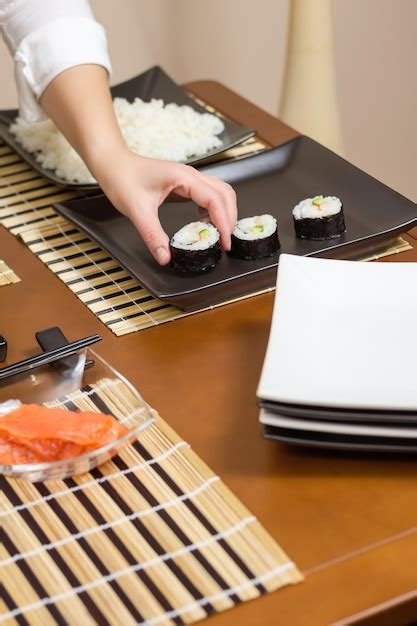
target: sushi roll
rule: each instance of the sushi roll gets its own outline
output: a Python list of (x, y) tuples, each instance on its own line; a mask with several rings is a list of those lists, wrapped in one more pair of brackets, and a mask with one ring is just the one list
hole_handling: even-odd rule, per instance
[(294, 207), (293, 212), (294, 225), (297, 238), (315, 240), (324, 240), (338, 237), (346, 230), (343, 211), (343, 207), (340, 199), (333, 196), (324, 196), (320, 195), (313, 198), (309, 198), (302, 201)]
[(259, 259), (271, 256), (276, 253), (280, 246), (278, 237), (277, 222), (273, 215), (263, 214), (265, 215), (256, 216), (240, 219), (237, 223), (231, 237), (231, 255), (242, 259), (253, 260)]
[(202, 273), (214, 267), (220, 259), (222, 253), (220, 245), (220, 235), (218, 231), (212, 224), (200, 221), (186, 225), (174, 234), (170, 242), (171, 258), (171, 266), (178, 271), (186, 273)]

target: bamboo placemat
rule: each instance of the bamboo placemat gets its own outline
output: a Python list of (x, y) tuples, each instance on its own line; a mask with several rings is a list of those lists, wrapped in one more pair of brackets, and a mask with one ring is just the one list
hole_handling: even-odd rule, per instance
[[(0, 513), (3, 543), (0, 553), (3, 585), (1, 623), (44, 625), (53, 624), (172, 624), (188, 624), (289, 584), (300, 582), (302, 577), (295, 565), (254, 517), (222, 482), (156, 412), (151, 411), (152, 418), (144, 418), (143, 429), (138, 439), (105, 465), (75, 478), (37, 483), (1, 478), (2, 493)], [(97, 410), (113, 414), (120, 420), (145, 406), (125, 383), (118, 379), (104, 379), (60, 400), (69, 409)]]
[(20, 279), (14, 271), (8, 267), (8, 266), (4, 261), (0, 259), (0, 286), (2, 286), (15, 283), (20, 282)]
[(394, 243), (386, 248), (387, 249), (382, 250), (376, 254), (367, 255), (359, 259), (363, 262), (366, 261), (376, 261), (380, 259), (391, 255), (398, 254), (414, 248), (402, 237), (398, 237)]
[[(14, 234), (20, 236), (26, 244), (77, 296), (117, 337), (191, 315), (154, 297), (123, 269), (117, 261), (79, 230), (55, 212), (50, 204), (84, 196), (81, 192), (62, 191), (41, 177), (10, 148), (0, 144), (0, 222)], [(253, 137), (243, 145), (226, 152), (221, 157), (226, 160), (261, 150), (266, 146)], [(400, 237), (394, 246), (365, 260), (373, 260), (389, 254), (399, 253), (412, 247)], [(249, 294), (238, 300), (258, 295), (269, 290)], [(237, 300), (232, 300), (215, 306), (221, 306)]]

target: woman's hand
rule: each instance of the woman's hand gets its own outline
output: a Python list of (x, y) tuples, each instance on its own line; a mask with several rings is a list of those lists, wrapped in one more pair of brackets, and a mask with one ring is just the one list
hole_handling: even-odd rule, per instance
[(115, 207), (132, 221), (158, 263), (165, 265), (170, 261), (169, 240), (161, 225), (158, 215), (158, 208), (171, 192), (194, 201), (207, 216), (199, 219), (209, 219), (220, 231), (222, 248), (230, 250), (230, 236), (237, 219), (236, 194), (231, 186), (213, 177), (205, 176), (190, 166), (182, 164), (139, 156), (124, 148), (117, 154), (111, 154), (108, 159), (103, 155), (89, 163), (90, 167), (102, 189)]
[(222, 245), (226, 250), (230, 248), (230, 236), (237, 219), (236, 197), (232, 187), (217, 179), (203, 175), (193, 168), (185, 165), (138, 156), (126, 148), (114, 111), (105, 68), (95, 65), (81, 65), (67, 69), (53, 79), (41, 96), (40, 103), (45, 111), (84, 160), (104, 192), (116, 208), (130, 219), (137, 228), (154, 257), (161, 264), (167, 264), (170, 259), (168, 236), (163, 230), (158, 217), (158, 207), (171, 192), (192, 200), (203, 210), (206, 219), (210, 219), (220, 232)]

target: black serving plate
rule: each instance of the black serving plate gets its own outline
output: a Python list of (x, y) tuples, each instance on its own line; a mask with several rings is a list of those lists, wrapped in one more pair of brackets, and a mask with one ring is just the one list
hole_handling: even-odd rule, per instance
[[(367, 253), (375, 253), (395, 239), (401, 233), (417, 224), (417, 209), (415, 204), (309, 138), (298, 137), (278, 147), (253, 156), (228, 163), (203, 167), (202, 171), (230, 182), (237, 191), (240, 217), (263, 213), (271, 213), (277, 218), (282, 252), (299, 255), (347, 259), (354, 259)], [(103, 195), (92, 198), (75, 200), (55, 205), (56, 210), (85, 231), (111, 254), (155, 296), (188, 311), (200, 308), (275, 286), (279, 255), (256, 261), (246, 261), (232, 258), (225, 253), (215, 269), (201, 275), (182, 275), (167, 267), (161, 267), (154, 260), (137, 232), (128, 219), (119, 214)], [(294, 233), (292, 210), (295, 204), (304, 198), (320, 194), (339, 196), (343, 201), (347, 231), (339, 238), (328, 241), (312, 241), (297, 239)], [(170, 236), (185, 224), (198, 219), (197, 207), (191, 202), (165, 201), (160, 209), (161, 223)]]
[[(112, 97), (121, 97), (131, 101), (138, 97), (145, 101), (149, 101), (153, 98), (163, 99), (165, 103), (174, 102), (179, 105), (188, 105), (198, 112), (207, 113), (206, 109), (198, 104), (186, 91), (172, 80), (159, 66), (156, 66), (130, 80), (111, 87)], [(26, 161), (38, 172), (55, 184), (75, 189), (98, 189), (98, 184), (86, 184), (70, 183), (56, 175), (54, 171), (42, 167), (36, 160), (33, 154), (27, 152), (9, 131), (9, 126), (15, 119), (18, 113), (16, 109), (0, 111), (0, 136)], [(255, 131), (247, 129), (227, 119), (221, 118), (226, 128), (219, 136), (223, 143), (220, 147), (207, 152), (203, 155), (189, 159), (186, 163), (195, 165), (208, 158), (238, 145), (254, 135)]]
[(378, 437), (350, 435), (342, 435), (330, 433), (310, 432), (278, 427), (263, 425), (262, 431), (265, 438), (297, 446), (339, 450), (354, 452), (400, 453), (404, 454), (417, 453), (417, 442), (408, 438), (386, 437)]
[(258, 403), (261, 407), (266, 409), (271, 413), (275, 413), (282, 416), (304, 419), (321, 420), (333, 422), (355, 423), (392, 424), (390, 425), (398, 424), (417, 425), (417, 411), (380, 411), (364, 409), (348, 409), (336, 407), (323, 407), (283, 403), (262, 400)]

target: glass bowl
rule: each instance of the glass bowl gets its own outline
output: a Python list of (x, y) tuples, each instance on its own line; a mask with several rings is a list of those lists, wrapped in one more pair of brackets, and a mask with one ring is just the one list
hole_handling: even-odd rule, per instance
[(10, 399), (19, 400), (23, 403), (42, 404), (49, 406), (111, 414), (128, 429), (124, 435), (108, 444), (79, 456), (57, 461), (30, 464), (8, 465), (0, 465), (0, 475), (33, 481), (32, 482), (66, 478), (89, 471), (111, 459), (123, 447), (137, 438), (139, 434), (153, 423), (154, 419), (147, 405), (135, 388), (118, 372), (101, 357), (89, 348), (51, 364), (35, 368), (23, 374), (15, 375), (0, 382), (0, 404)]

